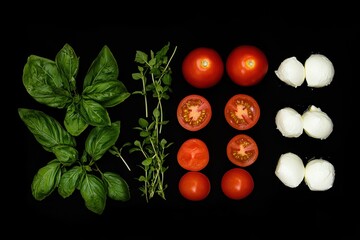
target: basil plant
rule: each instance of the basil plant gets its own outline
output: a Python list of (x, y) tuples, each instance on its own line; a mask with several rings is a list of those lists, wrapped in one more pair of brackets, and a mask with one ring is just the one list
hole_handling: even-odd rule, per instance
[[(115, 59), (108, 47), (104, 46), (89, 68), (84, 80), (81, 94), (76, 89), (76, 78), (79, 67), (79, 59), (70, 45), (66, 44), (56, 55), (55, 61), (33, 55), (29, 56), (23, 70), (23, 83), (28, 93), (37, 101), (50, 107), (66, 109), (63, 125), (55, 118), (41, 111), (24, 108), (18, 108), (18, 114), (37, 141), (45, 150), (54, 154), (54, 158), (49, 160), (46, 165), (40, 168), (34, 176), (31, 187), (33, 197), (37, 200), (43, 200), (56, 190), (64, 198), (70, 197), (75, 190), (79, 190), (87, 208), (97, 214), (102, 214), (105, 208), (107, 198), (125, 202), (131, 198), (128, 184), (119, 174), (108, 171), (104, 172), (100, 170), (98, 162), (107, 151), (117, 156), (120, 154), (115, 145), (120, 133), (120, 121), (112, 122), (106, 108), (115, 106), (131, 96), (122, 82), (118, 80), (118, 67)], [(75, 137), (80, 135), (89, 125), (93, 126), (85, 140), (84, 149), (79, 152)]]

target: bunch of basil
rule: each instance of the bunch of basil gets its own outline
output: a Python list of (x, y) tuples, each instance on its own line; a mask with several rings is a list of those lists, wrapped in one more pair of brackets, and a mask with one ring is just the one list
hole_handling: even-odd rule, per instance
[[(67, 110), (62, 124), (54, 118), (41, 111), (23, 108), (18, 109), (19, 116), (26, 125), (37, 141), (45, 150), (53, 153), (55, 157), (35, 173), (31, 187), (33, 197), (37, 200), (43, 200), (56, 189), (63, 198), (69, 197), (75, 190), (79, 190), (87, 208), (97, 214), (102, 214), (105, 208), (107, 197), (115, 200), (126, 201), (130, 199), (130, 193), (128, 184), (119, 174), (112, 172), (102, 172), (96, 163), (116, 143), (120, 133), (120, 121), (112, 122), (108, 113), (107, 108), (115, 106), (123, 102), (131, 95), (123, 83), (118, 80), (118, 66), (116, 60), (108, 47), (105, 45), (91, 65), (84, 79), (82, 93), (77, 92), (76, 79), (79, 67), (79, 59), (70, 44), (65, 44), (55, 57), (55, 61), (34, 55), (29, 56), (23, 70), (23, 83), (28, 93), (37, 101), (50, 107)], [(80, 135), (89, 126), (93, 127), (89, 132), (85, 142), (85, 148), (82, 152), (78, 151), (75, 137)]]

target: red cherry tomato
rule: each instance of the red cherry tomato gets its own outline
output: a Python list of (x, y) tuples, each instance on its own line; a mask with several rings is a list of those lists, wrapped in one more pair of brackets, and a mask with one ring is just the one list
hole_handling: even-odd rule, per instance
[(226, 71), (231, 80), (236, 84), (242, 86), (252, 86), (257, 84), (261, 82), (266, 74), (268, 70), (268, 61), (266, 56), (263, 51), (258, 48), (254, 46), (248, 45), (242, 45), (233, 49), (228, 56), (226, 62)]
[(185, 79), (188, 83), (194, 87), (199, 88), (209, 88), (219, 83), (223, 75), (224, 71), (224, 63), (221, 57), (218, 52), (213, 49), (204, 47), (200, 47), (191, 51), (184, 59), (182, 65), (182, 72)]
[(208, 100), (204, 97), (200, 95), (193, 94), (185, 97), (181, 100), (177, 108), (177, 118), (180, 125), (184, 128), (190, 131), (197, 131), (205, 127), (210, 122), (212, 115), (212, 109), (210, 104)]
[(209, 162), (209, 158), (210, 156), (208, 148), (205, 142), (200, 139), (196, 138), (192, 138), (187, 140), (180, 146), (180, 147), (177, 154), (177, 160), (180, 166), (185, 169), (191, 171), (199, 171), (205, 168)]
[(208, 177), (204, 174), (200, 172), (196, 171), (188, 171), (181, 177), (178, 186), (180, 194), (185, 198), (192, 201), (199, 201), (203, 200), (209, 195), (211, 187), (210, 181)]
[(259, 154), (258, 147), (254, 139), (247, 135), (243, 134), (239, 134), (230, 139), (230, 140), (227, 145), (226, 151), (228, 159), (234, 164), (241, 167), (246, 167), (254, 163), (257, 159)]
[(256, 100), (252, 97), (248, 95), (244, 94), (236, 94), (228, 100), (226, 104), (224, 109), (224, 113), (226, 120), (229, 124), (229, 125), (238, 130), (246, 130), (252, 128), (258, 121), (260, 117), (260, 109), (259, 105)]
[(240, 168), (233, 168), (224, 173), (221, 182), (221, 187), (222, 191), (228, 198), (236, 200), (244, 199), (245, 198), (251, 194), (254, 188), (254, 181), (252, 176), (249, 172), (244, 169)]

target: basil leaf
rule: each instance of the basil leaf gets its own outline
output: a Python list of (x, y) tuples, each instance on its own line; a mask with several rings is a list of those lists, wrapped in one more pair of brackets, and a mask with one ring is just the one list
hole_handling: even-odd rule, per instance
[(57, 186), (60, 180), (61, 176), (61, 172), (60, 163), (57, 161), (51, 161), (46, 165), (38, 170), (33, 179), (31, 187), (32, 191), (32, 194), (35, 199), (40, 201), (44, 199), (52, 193)]
[(82, 116), (77, 109), (74, 102), (67, 107), (66, 115), (65, 113), (64, 125), (66, 129), (71, 135), (75, 136), (79, 136), (88, 126), (89, 125)]
[(79, 66), (79, 59), (75, 53), (74, 49), (68, 44), (65, 44), (61, 50), (60, 50), (56, 56), (55, 60), (58, 67), (61, 72), (67, 81), (63, 81), (67, 84), (67, 89), (72, 92), (76, 89), (76, 85), (75, 78), (78, 72)]
[(109, 148), (113, 146), (116, 142), (119, 136), (120, 132), (120, 121), (117, 121), (113, 123), (112, 122), (111, 126), (96, 127), (91, 130), (86, 140), (85, 145), (85, 149), (87, 153), (91, 156), (94, 161), (99, 160)]
[(61, 179), (58, 186), (58, 193), (64, 198), (66, 198), (73, 194), (78, 185), (85, 173), (86, 173), (82, 167), (78, 166), (74, 166), (74, 167), (70, 169), (62, 175)]
[(53, 147), (52, 146), (52, 151), (55, 155), (56, 157), (63, 165), (68, 166), (72, 165), (78, 158), (78, 152), (74, 147), (66, 145), (57, 145)]
[(101, 50), (98, 55), (92, 63), (85, 77), (83, 85), (83, 89), (86, 89), (88, 86), (96, 84), (100, 82), (107, 82), (112, 81), (118, 79), (118, 76), (119, 72), (117, 63), (115, 58), (109, 48), (105, 45)]
[(45, 58), (39, 57), (31, 54), (28, 58), (23, 70), (23, 83), (28, 93), (37, 101), (50, 107), (63, 108), (69, 104), (72, 100), (71, 92), (67, 90), (68, 83), (67, 81), (58, 70), (57, 66), (55, 62)]
[(80, 102), (79, 107), (79, 111), (80, 115), (84, 118), (87, 123), (93, 126), (102, 126), (111, 125), (111, 121), (108, 113), (106, 109), (101, 104), (89, 99), (82, 99)]
[(54, 146), (61, 145), (66, 145), (74, 147), (76, 146), (76, 142), (74, 137), (66, 131), (58, 121), (54, 118), (48, 115), (41, 111), (23, 108), (19, 108), (18, 111), (21, 119), (26, 125), (35, 138), (47, 151), (51, 151)]
[(130, 198), (130, 194), (129, 187), (126, 181), (118, 174), (110, 172), (105, 172), (102, 176), (105, 183), (106, 183), (107, 187), (108, 196), (112, 199), (115, 200), (124, 201), (128, 201)]
[(81, 195), (85, 202), (86, 207), (91, 211), (95, 213), (100, 215), (102, 214), (104, 210), (106, 205), (107, 193), (103, 183), (101, 179), (98, 177), (94, 175), (90, 174), (86, 174), (84, 178), (81, 183), (80, 190)]
[(100, 82), (92, 85), (85, 88), (82, 94), (84, 99), (91, 99), (101, 104), (102, 106), (107, 107), (112, 107), (122, 102), (126, 99), (131, 95), (127, 90), (125, 86), (121, 81), (115, 80), (116, 81)]

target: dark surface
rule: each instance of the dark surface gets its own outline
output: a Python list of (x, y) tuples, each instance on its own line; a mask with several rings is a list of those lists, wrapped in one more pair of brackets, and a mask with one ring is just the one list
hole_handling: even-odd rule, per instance
[[(69, 43), (80, 58), (80, 67), (77, 81), (82, 81), (89, 66), (104, 45), (108, 45), (118, 62), (119, 68), (119, 80), (123, 81), (130, 92), (141, 88), (140, 82), (131, 79), (131, 73), (137, 70), (134, 60), (136, 49), (146, 52), (158, 50), (170, 41), (170, 53), (174, 46), (179, 47), (171, 64), (173, 71), (172, 93), (169, 100), (164, 102), (165, 114), (170, 123), (164, 127), (163, 137), (173, 142), (167, 162), (169, 169), (166, 173), (166, 181), (169, 186), (166, 192), (167, 201), (154, 196), (148, 204), (138, 191), (139, 183), (136, 179), (142, 173), (138, 165), (142, 159), (138, 159), (124, 151), (124, 155), (132, 170), (128, 171), (122, 162), (111, 155), (102, 160), (103, 167), (119, 173), (130, 184), (132, 199), (124, 203), (108, 199), (104, 213), (100, 217), (87, 210), (80, 196), (76, 193), (67, 199), (63, 199), (55, 192), (40, 203), (32, 197), (30, 184), (37, 170), (53, 158), (52, 154), (44, 151), (21, 121), (17, 117), (17, 133), (22, 149), (21, 165), (25, 167), (25, 178), (20, 185), (26, 209), (19, 217), (26, 223), (41, 224), (64, 224), (74, 226), (80, 224), (93, 225), (118, 225), (122, 232), (133, 226), (142, 226), (142, 229), (177, 229), (180, 223), (184, 228), (204, 222), (211, 223), (212, 230), (217, 230), (219, 223), (238, 227), (250, 224), (265, 226), (291, 226), (295, 229), (326, 224), (340, 224), (347, 211), (343, 204), (345, 196), (345, 166), (343, 156), (344, 121), (340, 98), (345, 98), (345, 87), (350, 75), (343, 61), (350, 56), (352, 29), (330, 28), (305, 29), (300, 27), (286, 30), (270, 30), (266, 28), (254, 30), (228, 28), (218, 25), (212, 28), (198, 28), (178, 25), (174, 26), (155, 27), (127, 26), (75, 28), (30, 25), (23, 34), (24, 50), (18, 58), (16, 77), (16, 90), (19, 100), (17, 107), (38, 109), (62, 119), (63, 112), (40, 104), (30, 97), (22, 84), (22, 69), (30, 53), (53, 60), (65, 43)], [(225, 74), (219, 85), (209, 89), (196, 89), (186, 83), (181, 74), (181, 62), (185, 55), (194, 48), (202, 46), (211, 47), (218, 51), (225, 61), (228, 53), (235, 47), (244, 44), (250, 44), (259, 47), (268, 57), (269, 69), (265, 78), (259, 85), (252, 87), (240, 87), (233, 84)], [(241, 201), (228, 200), (221, 192), (220, 181), (222, 174), (233, 166), (227, 158), (225, 149), (228, 140), (240, 132), (228, 126), (223, 115), (223, 109), (227, 100), (236, 93), (245, 93), (255, 97), (261, 108), (261, 117), (256, 126), (243, 132), (255, 138), (259, 147), (259, 158), (254, 164), (246, 168), (253, 176), (255, 183), (253, 194)], [(190, 202), (181, 197), (177, 188), (178, 181), (185, 172), (176, 162), (176, 152), (182, 142), (191, 137), (197, 137), (205, 140), (210, 150), (210, 163), (202, 172), (209, 176), (212, 186), (211, 192), (206, 200), (199, 202)], [(322, 192), (311, 192), (304, 182), (294, 189), (289, 188), (282, 184), (274, 173), (278, 158), (283, 153), (291, 151), (299, 155), (305, 163), (312, 158), (323, 158), (328, 160), (334, 165), (336, 172), (334, 185), (330, 190)], [(313, 53), (322, 53), (333, 62), (335, 69), (334, 81), (328, 86), (320, 89), (308, 88), (305, 83), (297, 88), (288, 86), (279, 80), (274, 72), (285, 58), (295, 56), (303, 63)], [(319, 107), (330, 116), (334, 124), (334, 130), (327, 140), (319, 140), (311, 138), (304, 133), (299, 138), (291, 139), (281, 136), (275, 125), (275, 114), (281, 108), (289, 106), (300, 112), (304, 112), (310, 104)], [(195, 93), (202, 95), (212, 103), (213, 115), (211, 122), (206, 128), (197, 132), (190, 132), (180, 127), (177, 121), (175, 111), (178, 103), (184, 96)], [(131, 128), (136, 124), (137, 118), (144, 115), (143, 99), (137, 94), (109, 111), (111, 118), (122, 122), (118, 146), (127, 141), (133, 141), (138, 133)], [(333, 35), (350, 37), (335, 39)]]

